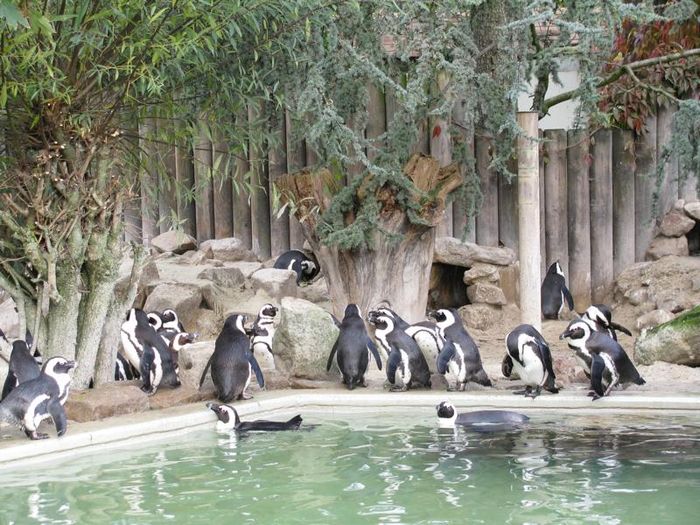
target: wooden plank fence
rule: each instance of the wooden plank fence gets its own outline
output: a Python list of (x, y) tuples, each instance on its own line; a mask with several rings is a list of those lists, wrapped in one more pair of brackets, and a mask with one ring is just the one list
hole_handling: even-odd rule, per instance
[[(615, 276), (632, 263), (643, 260), (654, 231), (656, 217), (652, 217), (652, 198), (658, 153), (669, 137), (673, 108), (661, 108), (658, 117), (649, 118), (647, 134), (635, 140), (630, 132), (619, 130), (599, 130), (591, 135), (585, 131), (548, 130), (542, 133), (540, 172), (541, 194), (542, 274), (555, 259), (563, 266), (579, 311), (592, 302), (605, 300)], [(272, 184), (282, 175), (316, 163), (316, 154), (298, 136), (289, 117), (279, 113), (268, 123), (277, 137), (277, 146), (264, 158), (253, 148), (230, 155), (223, 137), (215, 137), (213, 142), (201, 134), (192, 152), (141, 142), (140, 147), (151, 163), (160, 162), (171, 181), (152, 190), (156, 178), (144, 171), (137, 197), (125, 210), (126, 238), (147, 244), (153, 236), (172, 227), (170, 217), (178, 216), (181, 228), (201, 241), (234, 235), (263, 259), (275, 256), (289, 249), (302, 248), (304, 240), (299, 222), (286, 211), (279, 216), (272, 203)], [(466, 238), (484, 245), (518, 247), (517, 183), (500, 177), (490, 169), (491, 143), (487, 137), (468, 138), (447, 119), (424, 124), (416, 150), (435, 154), (444, 165), (450, 161), (449, 134), (458, 134), (472, 146), (484, 200), (475, 218), (467, 218), (465, 203), (454, 202), (439, 229), (440, 233), (460, 237), (465, 225), (470, 225)], [(677, 162), (667, 168), (660, 200), (660, 216), (671, 208), (677, 198), (697, 199), (694, 183), (677, 184)], [(393, 102), (377, 89), (370, 90), (371, 117), (366, 132), (369, 137), (381, 136), (393, 112)], [(244, 125), (260, 124), (255, 110), (235, 116)], [(195, 191), (194, 203), (173, 194), (175, 186)], [(226, 167), (228, 177), (211, 177), (214, 166)], [(157, 119), (150, 119), (142, 125), (146, 130), (158, 125)], [(243, 184), (245, 174), (249, 175), (249, 187)], [(457, 109), (451, 119), (462, 119)], [(435, 125), (440, 125), (440, 134), (434, 133)], [(360, 172), (354, 167), (347, 176)]]

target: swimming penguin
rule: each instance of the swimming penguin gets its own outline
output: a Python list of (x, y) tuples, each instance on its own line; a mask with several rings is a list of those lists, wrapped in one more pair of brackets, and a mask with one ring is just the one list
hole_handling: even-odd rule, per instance
[(340, 327), (340, 332), (333, 346), (328, 359), (326, 370), (330, 370), (334, 358), (337, 353), (337, 362), (343, 378), (343, 383), (352, 391), (356, 385), (367, 387), (364, 376), (367, 370), (369, 360), (368, 351), (372, 353), (379, 370), (382, 370), (382, 363), (376, 346), (369, 337), (358, 306), (353, 303), (346, 306), (344, 317)]
[(21, 383), (9, 393), (7, 397), (0, 403), (0, 419), (10, 423), (21, 428), (30, 439), (34, 440), (48, 438), (47, 434), (36, 432), (40, 424), (44, 419), (52, 418), (54, 422), (58, 436), (62, 436), (66, 431), (67, 425), (66, 415), (63, 406), (65, 402), (70, 382), (69, 372), (75, 365), (74, 361), (69, 361), (62, 357), (52, 357), (46, 361), (39, 376), (26, 382)]
[(532, 325), (522, 324), (513, 329), (506, 337), (506, 344), (507, 354), (502, 367), (502, 371), (513, 370), (517, 373), (526, 386), (525, 390), (514, 392), (514, 394), (523, 394), (527, 397), (536, 398), (540, 393), (542, 388), (552, 393), (558, 393), (559, 389), (555, 385), (555, 375), (553, 370), (551, 354), (548, 344), (537, 330)]
[(6, 398), (9, 393), (19, 384), (35, 378), (39, 376), (41, 372), (40, 368), (24, 340), (15, 340), (12, 345), (12, 348), (10, 356), (8, 373), (4, 384), (0, 401)]
[(184, 327), (180, 321), (176, 312), (172, 309), (168, 308), (163, 311), (160, 316), (162, 324), (161, 329), (164, 330), (172, 330), (180, 333), (185, 331)]
[(436, 406), (439, 428), (454, 428), (457, 426), (478, 432), (495, 432), (515, 430), (527, 424), (529, 417), (525, 415), (512, 411), (498, 410), (483, 410), (467, 412), (458, 415), (454, 406), (448, 402), (444, 401)]
[(455, 390), (464, 391), (468, 381), (477, 383), (483, 386), (493, 386), (484, 369), (478, 347), (464, 326), (461, 318), (456, 309), (441, 309), (436, 311), (429, 312), (428, 316), (434, 318), (443, 338), (452, 344), (445, 345), (437, 359), (438, 373), (445, 374), (448, 369), (456, 376)]
[(563, 310), (565, 304), (567, 304), (570, 310), (574, 310), (574, 302), (571, 294), (566, 285), (564, 274), (562, 268), (557, 260), (549, 268), (542, 284), (541, 289), (541, 307), (544, 318), (549, 319), (557, 319)]
[(297, 286), (302, 282), (311, 282), (317, 276), (320, 271), (318, 263), (299, 250), (290, 250), (280, 255), (276, 260), (273, 266), (276, 269), (286, 269), (295, 271), (297, 275)]
[(571, 323), (565, 332), (561, 334), (560, 339), (566, 338), (570, 347), (574, 348), (577, 358), (584, 367), (584, 372), (588, 366), (588, 374), (591, 380), (592, 398), (595, 400), (608, 395), (612, 389), (618, 384), (624, 385), (630, 383), (642, 385), (646, 382), (640, 375), (633, 363), (620, 344), (605, 333), (593, 331), (588, 324), (580, 319)]
[(210, 367), (212, 379), (217, 391), (217, 398), (225, 403), (239, 399), (251, 399), (252, 395), (245, 393), (253, 373), (254, 373), (260, 387), (264, 387), (264, 377), (256, 359), (250, 351), (250, 342), (244, 329), (245, 316), (241, 314), (232, 314), (226, 320), (222, 330), (215, 342), (215, 349), (205, 367), (200, 380), (199, 387), (201, 388)]
[(302, 422), (302, 418), (299, 414), (284, 422), (280, 422), (264, 420), (258, 420), (247, 422), (241, 422), (237, 412), (232, 406), (224, 404), (210, 403), (206, 404), (207, 408), (211, 409), (216, 415), (218, 419), (216, 426), (217, 430), (229, 432), (233, 430), (237, 432), (258, 431), (275, 431), (298, 430)]
[(262, 368), (274, 369), (274, 358), (272, 352), (272, 343), (275, 331), (274, 322), (278, 309), (271, 304), (265, 304), (260, 309), (249, 335), (251, 336), (251, 349)]
[(385, 350), (388, 349), (388, 357), (386, 367), (387, 379), (392, 386), (390, 391), (406, 391), (416, 384), (427, 388), (431, 388), (430, 372), (427, 362), (415, 341), (403, 330), (396, 328), (394, 320), (388, 315), (375, 311), (369, 311), (368, 320), (375, 328), (375, 337)]
[(591, 328), (596, 331), (605, 333), (617, 341), (617, 336), (616, 331), (620, 331), (630, 336), (632, 335), (630, 331), (623, 326), (612, 321), (612, 314), (611, 310), (607, 305), (601, 304), (595, 304), (588, 307), (585, 312), (581, 315), (582, 320), (588, 323)]

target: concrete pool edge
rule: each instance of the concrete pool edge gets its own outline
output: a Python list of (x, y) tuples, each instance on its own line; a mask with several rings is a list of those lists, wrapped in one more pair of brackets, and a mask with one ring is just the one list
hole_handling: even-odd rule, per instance
[[(544, 394), (535, 400), (505, 392), (494, 393), (485, 391), (471, 392), (418, 391), (400, 393), (336, 390), (260, 392), (251, 400), (234, 404), (242, 418), (277, 411), (291, 411), (305, 408), (324, 409), (331, 415), (337, 410), (347, 413), (348, 409), (369, 410), (433, 407), (442, 400), (449, 400), (461, 410), (495, 408), (528, 411), (563, 411), (567, 413), (610, 412), (642, 412), (648, 414), (681, 413), (693, 413), (700, 416), (700, 395), (649, 394), (638, 392), (621, 392), (593, 403), (582, 393), (564, 393), (554, 396)], [(57, 439), (52, 427), (49, 439), (38, 441), (14, 439), (0, 442), (0, 470), (16, 463), (46, 461), (78, 454), (86, 450), (108, 449), (186, 432), (208, 425), (214, 426), (215, 416), (200, 403), (118, 416), (92, 422), (70, 424), (66, 435)]]

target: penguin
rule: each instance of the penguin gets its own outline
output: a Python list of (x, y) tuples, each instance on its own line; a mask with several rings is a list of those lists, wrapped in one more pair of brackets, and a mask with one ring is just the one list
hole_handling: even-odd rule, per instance
[(275, 431), (298, 430), (302, 422), (302, 415), (297, 415), (285, 422), (280, 422), (264, 420), (258, 420), (247, 422), (241, 422), (237, 412), (232, 406), (225, 404), (210, 403), (205, 405), (215, 413), (218, 419), (216, 426), (217, 430), (227, 432), (234, 431), (238, 432), (259, 431)]
[(617, 342), (617, 336), (616, 331), (620, 331), (629, 336), (633, 335), (627, 328), (612, 321), (612, 314), (611, 310), (607, 305), (601, 304), (595, 304), (588, 307), (581, 317), (594, 331), (602, 332), (607, 334)]
[(132, 307), (127, 313), (126, 319), (121, 325), (120, 335), (122, 346), (121, 350), (122, 354), (135, 370), (140, 370), (140, 363), (143, 352), (143, 347), (136, 333), (144, 333), (149, 328), (156, 330), (154, 322), (161, 324), (159, 315), (155, 316), (153, 311), (150, 315), (145, 314), (141, 315), (137, 315), (137, 311), (144, 311)]
[(251, 399), (252, 395), (245, 393), (253, 372), (260, 387), (264, 387), (264, 377), (256, 359), (250, 351), (250, 342), (244, 329), (245, 315), (239, 314), (232, 314), (226, 320), (222, 330), (215, 342), (215, 349), (205, 367), (200, 380), (199, 387), (201, 388), (210, 367), (212, 379), (217, 391), (217, 398), (225, 403), (239, 399)]
[(163, 325), (163, 321), (162, 314), (156, 311), (147, 312), (147, 316), (149, 324), (157, 331), (161, 329)]
[(26, 381), (34, 379), (40, 375), (41, 369), (24, 340), (15, 340), (12, 345), (12, 348), (10, 356), (8, 373), (3, 388), (0, 401), (6, 398), (9, 393), (17, 386)]
[(372, 353), (379, 370), (382, 370), (382, 363), (376, 346), (369, 337), (358, 306), (353, 303), (346, 306), (344, 317), (340, 327), (340, 331), (329, 355), (326, 370), (330, 371), (334, 358), (337, 353), (337, 363), (342, 375), (343, 382), (351, 391), (358, 385), (367, 387), (364, 377), (368, 367), (368, 351)]
[(581, 363), (591, 380), (592, 398), (596, 400), (609, 394), (612, 389), (618, 384), (625, 385), (631, 383), (642, 385), (646, 383), (621, 345), (605, 333), (592, 330), (588, 324), (580, 319), (572, 322), (560, 336), (560, 339), (568, 339), (569, 346), (575, 350), (577, 358)]
[(455, 390), (464, 391), (468, 381), (475, 382), (483, 386), (493, 386), (483, 367), (478, 347), (464, 326), (461, 318), (456, 309), (451, 308), (429, 312), (428, 316), (435, 319), (442, 337), (451, 344), (444, 346), (437, 359), (438, 373), (445, 374), (448, 369), (456, 376)]
[(6, 398), (0, 403), (0, 419), (20, 427), (30, 439), (35, 440), (48, 438), (47, 434), (36, 432), (40, 424), (44, 419), (53, 418), (58, 437), (66, 433), (67, 421), (63, 405), (67, 397), (70, 381), (69, 371), (75, 366), (75, 362), (67, 360), (62, 357), (52, 357), (47, 360), (38, 376), (20, 384), (10, 392)]
[(444, 401), (436, 406), (439, 428), (454, 428), (458, 426), (467, 429), (478, 432), (492, 432), (516, 430), (527, 424), (529, 420), (528, 416), (513, 411), (497, 410), (482, 410), (463, 413), (458, 415), (454, 406), (448, 402)]
[(507, 354), (502, 367), (502, 371), (507, 372), (508, 370), (517, 372), (519, 376), (526, 386), (525, 390), (514, 392), (514, 394), (523, 394), (527, 397), (536, 398), (540, 393), (542, 388), (555, 394), (560, 390), (555, 386), (555, 375), (553, 369), (550, 349), (547, 343), (539, 332), (532, 325), (522, 324), (513, 329), (506, 337), (506, 346)]
[(386, 351), (388, 348), (388, 357), (386, 367), (387, 379), (392, 386), (390, 391), (406, 391), (416, 384), (427, 388), (431, 388), (430, 372), (427, 362), (415, 341), (404, 331), (396, 327), (394, 319), (388, 315), (375, 311), (369, 311), (368, 320), (375, 328), (375, 337)]
[(192, 333), (183, 331), (173, 334), (169, 342), (168, 347), (175, 371), (179, 375), (179, 352), (186, 346), (195, 342), (199, 336), (199, 334), (195, 332)]
[(276, 269), (286, 269), (295, 271), (297, 275), (297, 286), (302, 282), (311, 282), (317, 276), (320, 271), (318, 263), (299, 250), (290, 250), (281, 254), (276, 260), (273, 266)]
[(262, 306), (258, 314), (250, 334), (251, 336), (251, 349), (255, 355), (256, 351), (260, 353), (265, 352), (272, 354), (272, 342), (275, 330), (274, 323), (274, 318), (276, 317), (278, 310), (274, 305), (268, 303)]
[(566, 285), (564, 274), (559, 262), (555, 261), (549, 268), (541, 286), (541, 303), (542, 313), (545, 319), (557, 319), (562, 312), (565, 304), (567, 304), (570, 310), (574, 310), (574, 302), (571, 294)]
[(130, 362), (119, 352), (117, 352), (115, 363), (115, 381), (124, 381), (131, 380), (139, 378), (138, 372), (134, 369)]
[(180, 333), (185, 331), (184, 327), (180, 321), (176, 312), (172, 309), (164, 309), (160, 316), (162, 324), (160, 330), (172, 330)]

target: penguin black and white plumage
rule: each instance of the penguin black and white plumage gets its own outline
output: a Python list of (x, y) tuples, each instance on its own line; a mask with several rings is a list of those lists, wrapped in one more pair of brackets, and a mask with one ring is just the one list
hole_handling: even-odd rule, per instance
[(66, 414), (63, 405), (67, 397), (71, 378), (68, 372), (75, 366), (74, 362), (61, 357), (52, 357), (46, 361), (39, 376), (20, 384), (10, 392), (6, 398), (0, 403), (0, 419), (10, 423), (21, 428), (31, 440), (44, 439), (49, 436), (37, 431), (40, 424), (44, 419), (53, 418), (58, 437), (65, 433), (67, 426)]
[(226, 404), (208, 403), (205, 405), (215, 413), (218, 419), (216, 426), (218, 431), (227, 432), (235, 431), (238, 432), (261, 431), (277, 431), (298, 430), (302, 422), (302, 417), (297, 415), (287, 421), (281, 422), (265, 420), (258, 420), (246, 422), (241, 421), (237, 412), (234, 407)]
[(540, 333), (532, 325), (522, 324), (513, 329), (506, 337), (506, 346), (507, 354), (502, 367), (504, 373), (509, 370), (515, 371), (526, 386), (525, 390), (513, 393), (518, 394), (523, 394), (528, 397), (537, 397), (543, 388), (552, 393), (558, 393), (559, 389), (555, 385), (555, 376), (552, 364), (551, 352), (547, 343)]
[(215, 349), (205, 367), (199, 382), (200, 389), (205, 379), (209, 368), (211, 368), (211, 376), (217, 391), (217, 398), (225, 403), (235, 400), (253, 398), (246, 390), (254, 372), (259, 386), (264, 388), (264, 378), (258, 362), (250, 350), (250, 343), (244, 327), (245, 316), (241, 314), (234, 314), (227, 317), (221, 332), (215, 341)]
[(333, 346), (328, 358), (326, 370), (330, 371), (334, 358), (337, 354), (337, 363), (342, 375), (344, 384), (352, 391), (356, 385), (366, 387), (365, 376), (369, 364), (368, 350), (372, 354), (379, 370), (383, 369), (381, 360), (376, 346), (368, 335), (359, 307), (355, 304), (347, 304), (344, 317), (339, 328), (340, 332)]
[(460, 427), (479, 432), (488, 432), (509, 431), (518, 429), (527, 424), (529, 417), (523, 414), (511, 411), (499, 410), (481, 410), (458, 414), (454, 406), (448, 402), (444, 401), (436, 406), (439, 428), (451, 428)]
[(416, 385), (422, 386), (427, 388), (431, 388), (430, 371), (425, 358), (414, 339), (409, 336), (405, 331), (396, 327), (394, 319), (389, 315), (375, 311), (370, 311), (368, 318), (369, 322), (375, 327), (375, 337), (380, 344), (388, 353), (386, 367), (387, 379), (392, 386), (390, 391), (405, 391)]
[(567, 339), (569, 346), (575, 350), (577, 358), (584, 368), (591, 380), (592, 396), (594, 400), (607, 396), (614, 387), (619, 384), (624, 385), (631, 383), (639, 385), (645, 384), (645, 380), (641, 376), (629, 357), (620, 344), (605, 333), (592, 330), (584, 320), (576, 320), (569, 324), (566, 331), (561, 334), (560, 338)]
[(125, 381), (137, 379), (139, 378), (139, 374), (133, 367), (131, 364), (121, 353), (117, 352), (115, 363), (115, 381)]
[(162, 314), (156, 311), (152, 311), (147, 313), (148, 322), (157, 332), (163, 327), (163, 323)]
[(273, 266), (276, 269), (284, 269), (296, 271), (297, 276), (297, 286), (302, 282), (310, 282), (320, 273), (320, 268), (317, 262), (309, 257), (301, 251), (297, 250), (290, 250), (281, 254), (276, 260)]
[(612, 338), (617, 341), (617, 331), (620, 331), (629, 336), (633, 335), (628, 329), (621, 325), (612, 321), (612, 311), (607, 305), (601, 304), (595, 304), (588, 307), (581, 317), (594, 331), (602, 332), (607, 334)]
[(187, 346), (194, 343), (200, 335), (195, 332), (186, 332), (178, 332), (173, 334), (169, 342), (168, 347), (175, 371), (179, 375), (179, 352)]
[(558, 261), (555, 261), (549, 268), (541, 286), (541, 307), (544, 318), (549, 319), (557, 319), (562, 312), (565, 304), (572, 310), (574, 309), (574, 302), (571, 294), (567, 287), (563, 271)]
[(26, 381), (34, 379), (40, 375), (41, 369), (24, 340), (15, 340), (12, 345), (7, 376), (4, 384), (0, 401), (6, 398), (9, 393), (17, 386)]
[(268, 303), (262, 306), (258, 313), (257, 317), (250, 332), (251, 340), (251, 349), (256, 358), (263, 368), (274, 368), (274, 358), (272, 352), (272, 343), (275, 331), (274, 320), (279, 310), (273, 305)]
[(451, 343), (444, 346), (437, 359), (437, 365), (438, 373), (445, 374), (448, 370), (456, 376), (455, 390), (465, 391), (467, 382), (474, 382), (484, 386), (493, 386), (483, 367), (478, 347), (464, 326), (461, 318), (456, 309), (441, 309), (428, 313), (429, 317), (434, 318), (443, 338)]
[(172, 309), (168, 308), (163, 311), (160, 316), (162, 324), (161, 330), (170, 330), (175, 331), (179, 333), (185, 332), (184, 326), (182, 324), (176, 312)]

